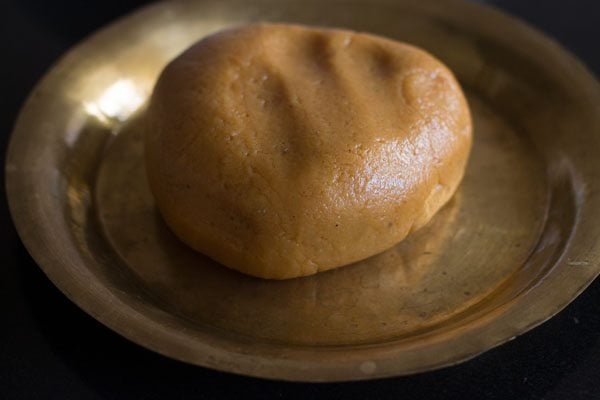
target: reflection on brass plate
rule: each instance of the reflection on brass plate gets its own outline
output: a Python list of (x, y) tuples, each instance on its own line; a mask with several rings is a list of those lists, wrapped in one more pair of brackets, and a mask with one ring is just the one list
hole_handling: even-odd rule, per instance
[[(111, 25), (68, 53), (39, 84), (23, 109), (13, 135), (7, 160), (7, 186), (11, 211), (22, 240), (49, 278), (74, 302), (109, 327), (145, 347), (183, 361), (232, 372), (279, 379), (318, 381), (351, 380), (414, 373), (463, 361), (508, 340), (548, 319), (575, 298), (599, 273), (600, 227), (596, 222), (600, 210), (600, 113), (600, 87), (588, 71), (550, 40), (511, 18), (478, 5), (449, 0), (391, 1), (215, 1), (158, 3)], [(425, 227), (391, 250), (347, 267), (304, 278), (282, 281), (265, 281), (236, 273), (187, 248), (171, 235), (157, 212), (145, 178), (142, 140), (144, 105), (161, 68), (184, 48), (206, 34), (231, 25), (258, 20), (283, 21), (364, 30), (423, 46), (452, 68), (465, 88), (474, 118), (474, 146), (465, 177), (455, 198)]]

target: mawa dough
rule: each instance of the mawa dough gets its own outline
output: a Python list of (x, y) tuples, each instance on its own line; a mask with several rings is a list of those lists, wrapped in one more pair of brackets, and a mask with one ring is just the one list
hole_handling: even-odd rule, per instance
[(256, 277), (282, 279), (304, 276), (352, 263), (388, 249), (425, 224), (451, 198), (462, 178), (471, 145), (472, 126), (468, 105), (455, 77), (442, 63), (424, 51), (410, 45), (364, 33), (278, 24), (259, 24), (223, 31), (199, 41), (170, 63), (160, 75), (147, 112), (146, 161), (150, 185), (164, 219), (176, 235), (188, 245), (228, 267)]

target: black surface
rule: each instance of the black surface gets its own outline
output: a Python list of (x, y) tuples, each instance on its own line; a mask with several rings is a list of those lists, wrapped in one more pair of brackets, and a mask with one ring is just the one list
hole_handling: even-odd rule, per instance
[[(125, 340), (89, 317), (63, 296), (47, 279), (26, 252), (17, 237), (8, 215), (4, 195), (0, 200), (2, 252), (0, 272), (0, 399), (174, 399), (187, 398), (210, 399), (299, 398), (440, 399), (449, 398), (482, 399), (600, 399), (600, 281), (596, 282), (562, 313), (540, 327), (471, 361), (458, 366), (415, 376), (356, 383), (334, 384), (297, 384), (267, 381), (236, 376), (187, 365), (157, 355)], [(4, 0), (0, 6), (0, 146), (4, 149), (19, 108), (34, 84), (57, 58), (75, 43), (106, 23), (144, 3), (140, 1), (30, 0)], [(586, 62), (595, 74), (600, 76), (600, 0), (560, 1), (497, 0), (488, 2), (524, 19), (556, 38)]]

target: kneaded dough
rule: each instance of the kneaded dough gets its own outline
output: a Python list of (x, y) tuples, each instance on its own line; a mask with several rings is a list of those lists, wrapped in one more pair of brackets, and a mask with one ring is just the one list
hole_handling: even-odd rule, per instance
[(256, 277), (282, 279), (304, 276), (352, 263), (386, 250), (423, 225), (451, 198), (462, 178), (471, 145), (471, 120), (467, 102), (453, 74), (439, 61), (419, 48), (369, 34), (280, 24), (258, 24), (222, 31), (196, 43), (164, 68), (153, 93), (147, 114), (146, 161), (149, 182), (158, 206), (167, 224), (182, 241), (226, 266)]

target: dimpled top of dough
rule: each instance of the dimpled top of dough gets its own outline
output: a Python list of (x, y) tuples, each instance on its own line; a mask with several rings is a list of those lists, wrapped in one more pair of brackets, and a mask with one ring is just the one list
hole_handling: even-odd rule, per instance
[(260, 24), (219, 32), (196, 43), (166, 67), (156, 85), (147, 114), (146, 157), (149, 181), (158, 206), (166, 222), (182, 241), (226, 266), (257, 277), (280, 279), (309, 275), (367, 258), (396, 244), (409, 233), (423, 225), (450, 199), (462, 177), (471, 144), (471, 117), (462, 92), (451, 72), (432, 56), (415, 47), (368, 34), (339, 30), (309, 28), (300, 26)]

